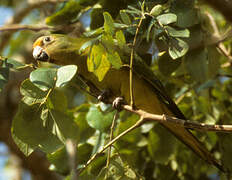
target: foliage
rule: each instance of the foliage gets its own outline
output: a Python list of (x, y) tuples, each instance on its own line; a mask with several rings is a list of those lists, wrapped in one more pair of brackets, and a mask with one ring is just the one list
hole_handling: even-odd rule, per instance
[[(134, 58), (137, 62), (146, 63), (161, 80), (172, 97), (177, 101), (180, 108), (187, 118), (198, 122), (227, 124), (231, 123), (232, 110), (231, 105), (231, 68), (222, 65), (228, 61), (217, 49), (217, 43), (210, 43), (212, 28), (205, 14), (206, 9), (212, 15), (221, 31), (226, 30), (228, 25), (220, 23), (222, 17), (209, 7), (193, 0), (151, 1), (140, 2), (134, 1), (113, 0), (111, 5), (107, 0), (94, 1), (82, 0), (78, 1), (70, 0), (70, 1), (58, 4), (55, 12), (46, 18), (46, 23), (55, 27), (72, 24), (80, 20), (85, 15), (92, 21), (83, 34), (90, 39), (79, 49), (80, 53), (90, 49), (87, 60), (88, 70), (96, 75), (99, 81), (103, 80), (105, 75), (111, 68), (118, 69), (129, 64), (129, 59), (136, 30), (141, 18), (143, 22), (139, 28), (137, 42), (135, 48)], [(43, 150), (51, 164), (51, 169), (69, 178), (72, 175), (68, 160), (69, 157), (65, 146), (68, 139), (72, 139), (77, 145), (76, 150), (76, 162), (78, 170), (82, 168), (94, 153), (98, 152), (109, 140), (109, 132), (115, 111), (107, 105), (99, 103), (85, 92), (84, 100), (80, 100), (82, 89), (88, 92), (90, 90), (75, 76), (78, 68), (75, 64), (61, 67), (53, 66), (38, 68), (30, 73), (30, 76), (21, 83), (20, 91), (22, 98), (12, 124), (12, 136), (15, 142), (23, 153), (28, 156), (36, 149)], [(137, 179), (209, 179), (214, 176), (226, 177), (221, 172), (201, 160), (189, 149), (178, 141), (165, 129), (158, 124), (146, 124), (126, 135), (116, 142), (113, 148), (109, 166), (106, 166), (107, 150), (93, 161), (79, 177), (83, 179)], [(231, 134), (201, 133), (195, 133), (226, 167), (231, 172)], [(13, 59), (0, 57), (0, 91), (9, 80), (9, 73), (11, 69), (18, 71), (31, 65), (20, 63)], [(114, 130), (114, 137), (133, 125), (138, 120), (138, 116), (122, 111)], [(226, 47), (230, 48), (230, 40), (223, 42)], [(123, 64), (124, 60), (128, 64)]]

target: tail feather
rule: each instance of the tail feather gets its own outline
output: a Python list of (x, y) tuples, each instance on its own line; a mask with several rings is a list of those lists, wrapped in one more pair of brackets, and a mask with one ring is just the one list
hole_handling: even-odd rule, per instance
[(170, 131), (180, 140), (195, 152), (196, 154), (209, 163), (214, 165), (220, 170), (224, 172), (226, 171), (224, 169), (213, 156), (205, 147), (190, 131), (185, 128), (178, 125), (176, 125), (168, 123), (162, 123), (162, 125), (168, 129)]

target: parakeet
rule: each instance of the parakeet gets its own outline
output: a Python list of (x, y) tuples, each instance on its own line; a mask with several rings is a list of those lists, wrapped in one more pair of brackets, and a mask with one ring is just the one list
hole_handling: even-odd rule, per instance
[[(123, 67), (119, 69), (111, 68), (107, 73), (102, 81), (99, 81), (97, 77), (93, 73), (88, 71), (87, 64), (87, 56), (89, 49), (82, 53), (79, 52), (80, 47), (90, 39), (86, 38), (73, 38), (66, 35), (56, 34), (46, 36), (42, 36), (35, 41), (33, 45), (33, 55), (36, 60), (50, 62), (59, 65), (65, 65), (74, 64), (78, 66), (78, 74), (83, 77), (88, 81), (92, 83), (99, 89), (103, 91), (105, 90), (109, 90), (113, 98), (119, 97), (123, 97), (126, 102), (130, 103), (129, 82), (129, 68)], [(134, 66), (133, 81), (134, 99), (136, 107), (150, 113), (162, 115), (163, 114), (174, 116), (181, 119), (186, 119), (182, 113), (166, 92), (164, 87), (147, 65), (137, 61)], [(176, 124), (165, 122), (161, 124), (174, 134), (181, 141), (195, 152), (196, 154), (209, 163), (214, 165), (221, 170), (223, 170), (222, 166), (217, 161), (199, 140), (187, 129)]]

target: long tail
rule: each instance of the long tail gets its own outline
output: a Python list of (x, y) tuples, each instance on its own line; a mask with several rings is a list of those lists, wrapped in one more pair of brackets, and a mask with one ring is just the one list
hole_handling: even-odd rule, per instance
[(199, 156), (203, 159), (209, 163), (214, 165), (220, 170), (224, 172), (226, 172), (225, 171), (222, 166), (218, 162), (212, 155), (205, 147), (190, 131), (185, 128), (178, 125), (171, 124), (167, 123), (162, 123), (162, 125), (172, 132), (175, 136), (190, 148)]

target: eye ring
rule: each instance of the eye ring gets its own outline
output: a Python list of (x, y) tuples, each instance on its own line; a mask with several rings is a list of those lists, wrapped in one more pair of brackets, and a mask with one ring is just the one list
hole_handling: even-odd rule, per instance
[(47, 36), (43, 39), (44, 44), (51, 42), (51, 37)]

